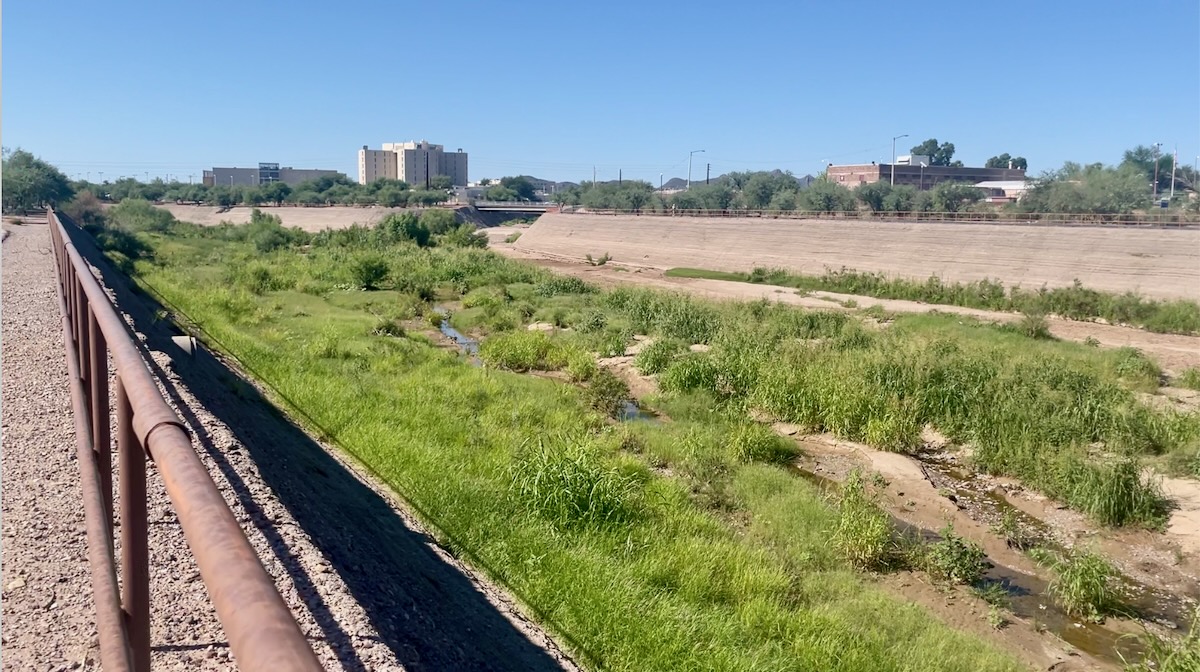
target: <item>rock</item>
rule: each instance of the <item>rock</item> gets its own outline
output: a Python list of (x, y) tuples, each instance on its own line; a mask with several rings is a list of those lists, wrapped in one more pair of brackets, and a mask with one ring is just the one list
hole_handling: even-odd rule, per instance
[(552, 332), (556, 330), (555, 325), (543, 322), (534, 322), (527, 326), (527, 331), (533, 331)]
[(706, 344), (693, 344), (688, 347), (691, 352), (701, 353), (708, 352), (712, 347)]
[(10, 591), (18, 589), (23, 587), (26, 585), (26, 581), (22, 578), (18, 578), (9, 582), (5, 587), (5, 591)]

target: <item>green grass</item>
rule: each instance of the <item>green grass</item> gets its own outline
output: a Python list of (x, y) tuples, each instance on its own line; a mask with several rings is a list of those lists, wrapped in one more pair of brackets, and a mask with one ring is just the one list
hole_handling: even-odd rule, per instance
[(755, 268), (751, 273), (734, 273), (682, 267), (666, 270), (667, 277), (698, 278), (769, 284), (792, 287), (805, 291), (825, 291), (854, 294), (886, 299), (903, 299), (933, 304), (952, 305), (1000, 311), (1014, 311), (1034, 315), (1053, 314), (1076, 320), (1093, 320), (1100, 318), (1112, 323), (1127, 324), (1161, 333), (1200, 334), (1200, 304), (1193, 301), (1147, 299), (1130, 292), (1118, 294), (1084, 288), (1077, 280), (1072, 286), (1029, 290), (1015, 286), (1006, 288), (1000, 281), (984, 280), (967, 283), (946, 282), (935, 276), (922, 281), (848, 269), (828, 270), (821, 276), (795, 274), (782, 269)]
[[(1195, 454), (1200, 423), (1196, 416), (1161, 412), (1140, 403), (1136, 394), (1157, 389), (1159, 372), (1137, 351), (1089, 349), (946, 315), (902, 316), (881, 332), (842, 312), (802, 311), (767, 301), (718, 303), (644, 289), (605, 290), (467, 247), (419, 245), (365, 229), (260, 251), (247, 235), (176, 225), (134, 236), (150, 250), (133, 261), (141, 282), (151, 286), (335, 441), (370, 465), (424, 513), (448, 542), (513, 590), (598, 667), (617, 669), (1010, 669), (1012, 662), (980, 642), (957, 634), (872, 588), (851, 567), (886, 569), (914, 556), (864, 491), (830, 501), (817, 488), (779, 467), (794, 457), (795, 444), (748, 420), (750, 410), (890, 450), (914, 451), (926, 424), (974, 448), (979, 467), (1016, 476), (1109, 524), (1155, 524), (1162, 520), (1163, 498), (1140, 473), (1142, 459)], [(634, 365), (657, 372), (663, 393), (649, 402), (672, 422), (613, 425), (606, 418), (628, 390), (596, 368), (595, 356), (621, 355), (637, 333), (653, 337)], [(435, 301), (461, 301), (449, 318), (457, 329), (483, 335), (479, 368), (387, 325), (414, 318), (441, 319), (431, 308)], [(369, 254), (387, 264), (368, 292), (352, 269)], [(518, 375), (527, 370), (565, 370), (576, 385)], [(536, 319), (559, 327), (555, 334), (524, 329)], [(686, 352), (690, 344), (707, 344), (708, 352)]]
[(1050, 565), (1055, 575), (1049, 586), (1049, 592), (1061, 604), (1068, 614), (1094, 622), (1103, 622), (1104, 616), (1118, 610), (1119, 604), (1114, 584), (1117, 572), (1109, 562), (1095, 551), (1084, 549), (1069, 551), (1062, 555), (1046, 552), (1039, 553), (1039, 559)]
[(1173, 383), (1181, 387), (1194, 390), (1200, 390), (1200, 368), (1192, 367), (1183, 372)]

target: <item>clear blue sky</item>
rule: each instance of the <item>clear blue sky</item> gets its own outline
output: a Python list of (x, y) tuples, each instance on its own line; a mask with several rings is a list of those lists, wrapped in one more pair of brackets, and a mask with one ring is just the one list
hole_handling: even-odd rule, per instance
[(1034, 173), (1068, 161), (1116, 163), (1128, 146), (1161, 142), (1189, 164), (1200, 152), (1200, 3), (1195, 0), (1083, 0), (787, 2), (414, 2), (374, 1), (210, 2), (11, 0), (3, 12), (3, 145), (30, 150), (73, 175), (196, 175), (205, 168), (273, 161), (299, 168), (334, 168), (355, 177), (357, 148), (420, 138), (470, 152), (471, 179), (521, 173), (562, 180), (590, 179), (594, 164), (601, 179), (668, 177), (685, 175), (689, 150), (697, 149), (696, 178), (710, 161), (714, 175), (733, 170), (784, 168), (800, 174), (817, 172), (825, 161), (842, 163), (889, 159), (891, 136), (908, 132), (897, 153), (930, 136), (954, 142), (961, 160), (973, 166), (1002, 151), (1027, 157)]

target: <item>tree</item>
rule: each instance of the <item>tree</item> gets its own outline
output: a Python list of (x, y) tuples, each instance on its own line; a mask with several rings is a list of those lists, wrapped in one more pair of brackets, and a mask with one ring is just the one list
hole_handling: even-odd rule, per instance
[(505, 186), (493, 186), (485, 192), (486, 199), (490, 201), (498, 201), (505, 202), (518, 200), (518, 196), (515, 191)]
[(451, 178), (445, 175), (435, 175), (430, 178), (430, 189), (445, 191), (450, 190), (453, 186)]
[(825, 179), (814, 181), (808, 188), (800, 192), (800, 205), (803, 210), (822, 212), (851, 212), (857, 210), (854, 196), (851, 191), (841, 184)]
[(936, 138), (931, 138), (918, 145), (911, 148), (911, 154), (918, 155), (925, 155), (930, 157), (931, 165), (936, 166), (961, 166), (962, 162), (952, 162), (952, 158), (955, 151), (955, 147), (953, 143), (946, 142), (939, 145)]
[(458, 226), (454, 211), (440, 208), (427, 210), (422, 213), (420, 217), (420, 222), (431, 234), (438, 235), (445, 233)]
[(796, 190), (782, 190), (775, 193), (768, 205), (768, 209), (778, 211), (791, 211), (797, 208), (799, 197)]
[(1027, 170), (1027, 160), (1023, 157), (1013, 157), (1006, 153), (989, 158), (985, 163), (985, 167), (990, 168), (1009, 168), (1011, 163), (1011, 168)]
[(33, 208), (64, 203), (73, 197), (74, 192), (67, 177), (52, 165), (35, 157), (27, 151), (18, 149), (12, 153), (5, 151), (0, 172), (2, 172), (2, 183), (0, 189), (3, 193), (3, 208), (4, 212), (24, 211)]
[(290, 186), (282, 182), (269, 182), (261, 186), (259, 190), (265, 202), (271, 202), (280, 204), (287, 200), (292, 191)]
[(515, 192), (517, 200), (528, 201), (536, 200), (535, 188), (532, 182), (524, 176), (518, 176), (514, 177), (505, 177), (501, 179), (501, 186), (505, 187)]
[(1156, 152), (1155, 148), (1140, 145), (1132, 149), (1125, 151), (1121, 165), (1135, 168), (1144, 176), (1147, 189), (1154, 180), (1157, 163), (1158, 192), (1161, 193), (1170, 188), (1172, 162), (1172, 155)]
[(967, 184), (950, 181), (938, 183), (930, 192), (935, 210), (943, 212), (958, 212), (963, 206), (980, 201), (984, 196), (983, 191)]
[(885, 202), (892, 189), (891, 185), (887, 182), (881, 180), (876, 182), (860, 184), (854, 191), (855, 197), (874, 212), (878, 212), (885, 209)]
[(916, 189), (909, 185), (901, 185), (890, 188), (883, 202), (883, 210), (890, 212), (908, 212), (913, 210), (916, 202), (918, 193)]
[(479, 181), (479, 186), (484, 187), (488, 186), (492, 184), (492, 180), (488, 178), (484, 178)]

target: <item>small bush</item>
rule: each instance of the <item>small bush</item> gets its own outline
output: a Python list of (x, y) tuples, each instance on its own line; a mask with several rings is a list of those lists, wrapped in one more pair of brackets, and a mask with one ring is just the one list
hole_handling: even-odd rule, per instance
[(1070, 551), (1063, 557), (1042, 552), (1039, 559), (1048, 563), (1055, 574), (1048, 587), (1048, 591), (1070, 615), (1095, 622), (1102, 622), (1105, 614), (1111, 613), (1118, 604), (1113, 582), (1117, 573), (1111, 564), (1099, 554), (1090, 549)]
[(610, 261), (612, 257), (607, 253), (594, 260), (591, 254), (586, 254), (585, 257), (590, 266), (603, 266)]
[(755, 423), (740, 423), (729, 434), (726, 441), (733, 460), (744, 463), (754, 462), (783, 463), (789, 462), (796, 454), (795, 445), (790, 441), (778, 435), (768, 427)]
[(832, 541), (845, 560), (860, 569), (873, 571), (886, 568), (892, 555), (892, 529), (888, 517), (866, 490), (861, 474), (856, 470), (849, 475), (841, 490), (841, 498), (838, 505), (838, 520)]
[(686, 346), (682, 341), (666, 338), (661, 338), (655, 340), (644, 347), (634, 359), (634, 365), (642, 374), (651, 375), (660, 373), (666, 369), (678, 355), (686, 351)]
[(514, 243), (521, 237), (522, 233), (518, 231), (511, 234), (507, 236), (504, 240), (504, 242), (510, 244)]
[(350, 267), (351, 275), (357, 287), (368, 290), (376, 289), (381, 282), (388, 276), (389, 270), (387, 262), (383, 257), (373, 254), (363, 254), (353, 261)]
[(543, 370), (551, 369), (548, 359), (555, 346), (550, 336), (541, 331), (514, 331), (493, 336), (483, 341), (479, 351), (480, 358), (487, 364), (514, 371)]
[(370, 332), (374, 335), (398, 337), (403, 337), (405, 334), (404, 328), (393, 320), (384, 318), (380, 318)]
[(635, 516), (637, 481), (617, 470), (603, 466), (601, 457), (585, 446), (572, 441), (552, 443), (539, 439), (535, 446), (527, 444), (517, 456), (511, 471), (511, 490), (535, 511), (562, 527), (617, 525)]
[(1200, 670), (1200, 606), (1194, 610), (1187, 634), (1178, 638), (1169, 638), (1158, 635), (1147, 630), (1137, 637), (1139, 647), (1144, 652), (1139, 661), (1134, 662), (1124, 661), (1124, 672), (1195, 672)]
[(1044, 315), (1038, 314), (1025, 314), (1018, 323), (1017, 327), (1020, 333), (1030, 338), (1045, 340), (1052, 340), (1053, 337), (1050, 331), (1049, 324)]
[(957, 584), (972, 584), (980, 580), (985, 570), (985, 554), (981, 547), (955, 533), (952, 525), (948, 525), (941, 533), (942, 539), (927, 546), (925, 554), (925, 568), (938, 579)]
[(1099, 348), (1101, 344), (1100, 341), (1092, 336), (1087, 336), (1083, 342), (1085, 346), (1093, 348)]
[(539, 296), (548, 298), (563, 295), (594, 293), (595, 288), (577, 277), (571, 276), (554, 276), (536, 284), (533, 292)]
[(584, 397), (590, 407), (610, 417), (617, 417), (626, 402), (630, 399), (631, 395), (627, 384), (620, 378), (607, 369), (599, 369), (591, 378), (589, 383), (584, 390)]
[(598, 308), (590, 308), (585, 311), (574, 325), (576, 329), (583, 333), (595, 333), (603, 331), (608, 326), (608, 318), (604, 311)]
[(1176, 386), (1194, 390), (1200, 390), (1200, 368), (1194, 367), (1185, 370), (1174, 382)]
[(660, 379), (660, 387), (667, 392), (684, 392), (700, 390), (716, 393), (717, 389), (717, 382), (718, 370), (713, 358), (707, 354), (690, 354), (674, 361), (662, 373)]

